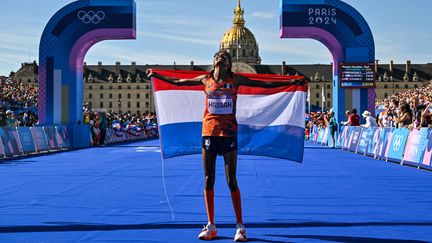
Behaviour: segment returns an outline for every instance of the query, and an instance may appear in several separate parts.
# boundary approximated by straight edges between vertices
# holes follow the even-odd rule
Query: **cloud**
[[[279,12],[276,10],[272,10],[274,11],[262,12],[254,12],[253,11],[252,16],[256,18],[266,19],[270,20],[271,19],[275,19],[279,16]]]

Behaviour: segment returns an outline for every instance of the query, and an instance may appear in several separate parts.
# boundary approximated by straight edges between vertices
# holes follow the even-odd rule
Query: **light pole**
[[[119,114],[121,114],[121,100],[120,99],[117,101],[118,105]]]

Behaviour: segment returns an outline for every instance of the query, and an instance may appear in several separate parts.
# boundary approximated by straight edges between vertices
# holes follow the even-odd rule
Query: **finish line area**
[[[164,161],[164,171],[169,204],[165,195],[162,173],[162,163],[158,140],[153,140],[98,148],[93,148],[14,160],[3,161],[0,166],[0,242],[203,242],[196,238],[203,225],[207,223],[203,193],[203,173],[201,155],[182,156]],[[432,188],[430,184],[431,172],[387,162],[375,160],[371,158],[306,142],[304,162],[300,164],[285,160],[263,157],[239,155],[237,177],[242,195],[244,220],[250,242],[430,242],[432,238]],[[218,234],[217,242],[232,242],[235,231],[235,217],[229,191],[225,179],[223,160],[218,157],[215,188],[215,215]]]

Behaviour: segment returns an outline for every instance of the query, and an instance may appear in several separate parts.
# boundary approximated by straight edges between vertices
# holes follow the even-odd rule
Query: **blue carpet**
[[[203,176],[201,155],[194,155],[175,158],[164,161],[167,193],[173,210],[173,215],[164,192],[162,176],[162,165],[158,141],[150,141],[81,150],[8,161],[0,163],[0,242],[53,242],[199,242],[197,235],[206,220],[203,192]],[[243,199],[244,218],[250,242],[432,242],[432,176],[431,172],[376,160],[344,151],[326,148],[306,142],[304,164],[279,159],[251,156],[239,156],[238,179]],[[219,236],[216,242],[233,242],[235,217],[223,169],[223,160],[218,159],[215,192],[215,213]]]

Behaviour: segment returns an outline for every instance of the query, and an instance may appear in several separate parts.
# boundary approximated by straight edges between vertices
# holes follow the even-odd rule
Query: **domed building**
[[[250,30],[245,27],[244,13],[244,9],[241,8],[240,0],[238,0],[237,6],[234,11],[235,17],[233,22],[234,26],[225,33],[220,45],[219,49],[228,51],[232,55],[233,62],[251,64],[261,64],[261,59],[259,55],[259,50],[257,42],[254,35]]]

